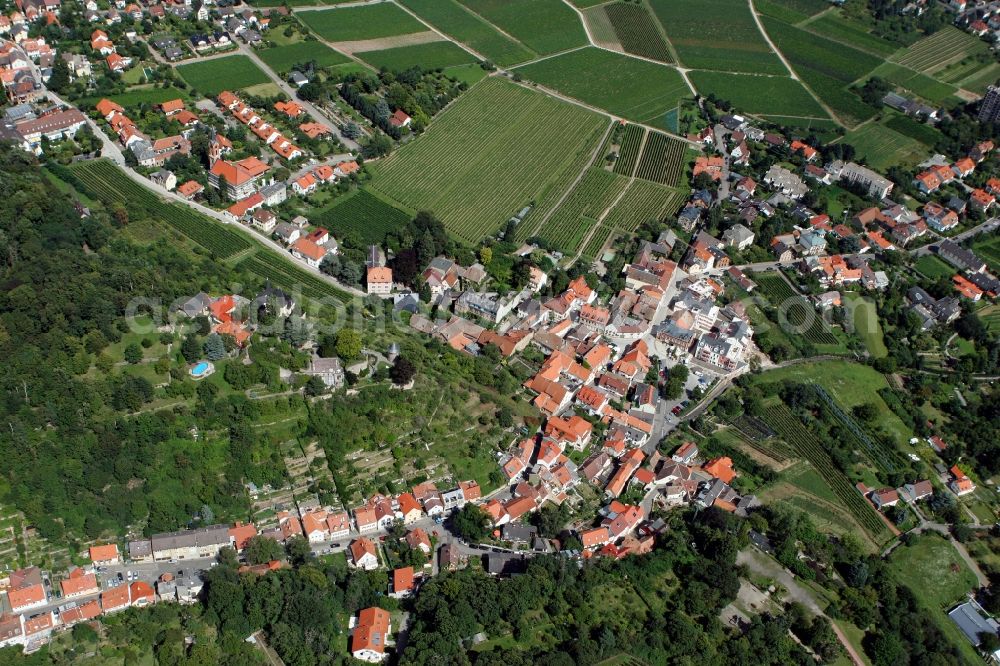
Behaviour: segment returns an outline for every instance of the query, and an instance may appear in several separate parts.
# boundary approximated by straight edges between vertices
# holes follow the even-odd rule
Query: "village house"
[[[361,610],[358,614],[357,621],[352,624],[351,643],[350,648],[352,657],[370,663],[379,663],[386,658],[386,648],[391,630],[391,620],[389,612],[377,607],[371,607]]]

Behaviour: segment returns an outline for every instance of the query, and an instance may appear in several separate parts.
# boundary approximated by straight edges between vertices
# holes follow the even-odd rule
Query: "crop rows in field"
[[[638,179],[633,181],[621,199],[603,220],[608,226],[625,231],[633,231],[642,224],[653,219],[660,220],[675,213],[685,199],[684,194],[676,190],[648,181]]]
[[[500,33],[496,28],[454,0],[400,0],[402,5],[409,9],[443,33],[467,45],[496,64],[505,66],[529,60],[533,57],[533,53],[521,44]]]
[[[666,63],[672,62],[668,46],[653,19],[642,5],[627,3],[614,3],[603,7],[614,29],[618,41],[626,52]]]
[[[409,221],[410,217],[407,213],[390,205],[364,189],[360,189],[354,194],[338,200],[313,219],[313,223],[334,232],[338,236],[350,236],[365,244],[381,244],[385,239],[386,234]]]
[[[540,54],[552,53],[584,45],[589,42],[579,17],[571,7],[559,0],[458,0],[467,8],[534,51]]]
[[[985,52],[989,48],[981,40],[951,26],[948,26],[917,42],[893,58],[894,61],[908,68],[925,73],[932,73],[969,55]]]
[[[350,298],[349,294],[316,276],[296,266],[289,260],[269,251],[261,251],[239,263],[238,266],[289,291],[299,291],[305,296],[318,299],[327,298],[332,298],[342,302],[347,302]]]
[[[868,458],[886,474],[892,474],[905,467],[905,463],[899,453],[861,425],[837,403],[821,384],[812,384],[812,388],[827,405],[833,414],[846,428],[853,436],[860,449],[867,450]]]
[[[630,124],[625,128],[621,142],[618,157],[614,166],[614,172],[620,174],[631,176],[634,172],[639,153],[646,130],[640,126]]]
[[[220,259],[226,259],[251,248],[251,241],[240,234],[188,208],[165,202],[152,192],[130,179],[109,161],[78,163],[72,170],[94,195],[108,203],[139,204],[153,217],[166,222]]]
[[[803,424],[784,404],[766,409],[765,421],[800,455],[806,459],[823,478],[859,524],[877,540],[885,536],[887,527],[875,510],[864,498],[841,470],[837,469],[829,455],[816,440],[807,433]]]
[[[553,246],[566,253],[575,252],[586,235],[596,224],[598,219],[627,185],[627,179],[604,170],[591,167],[559,207],[544,224],[538,235],[550,242]]]
[[[592,260],[598,258],[601,250],[610,239],[617,234],[617,231],[602,222],[592,235],[582,250],[582,256]]]
[[[474,243],[496,230],[530,201],[541,202],[552,189],[561,190],[554,196],[561,196],[590,159],[607,123],[600,115],[495,77],[483,80],[441,114],[429,130],[377,165],[373,187],[412,210],[430,210],[458,237]]]
[[[659,132],[650,132],[646,139],[636,174],[637,177],[663,184],[674,188],[679,184],[684,168],[684,162],[686,151],[686,145],[682,142]]]
[[[803,335],[808,342],[815,344],[836,345],[840,342],[827,328],[823,320],[807,300],[800,295],[779,275],[768,273],[755,273],[753,278],[758,284],[761,292],[779,312],[779,325],[782,313],[787,324]]]

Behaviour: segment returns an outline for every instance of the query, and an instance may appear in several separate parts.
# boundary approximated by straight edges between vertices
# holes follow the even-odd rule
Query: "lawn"
[[[521,67],[516,70],[525,78],[584,102],[634,121],[662,125],[666,113],[678,106],[679,101],[691,94],[679,73],[674,68],[591,47],[574,51]]]
[[[464,65],[449,67],[444,70],[444,74],[454,78],[459,81],[471,86],[484,78],[488,74],[485,70],[477,64]]]
[[[529,60],[535,55],[526,46],[499,32],[495,27],[454,0],[400,0],[401,4],[418,15],[443,33],[463,43],[498,65],[507,66]]]
[[[853,314],[854,333],[864,342],[870,354],[875,358],[882,358],[888,355],[888,351],[884,341],[884,334],[878,318],[877,309],[874,303],[855,293],[849,291],[846,296],[846,301],[849,305]]]
[[[292,44],[264,49],[258,52],[259,56],[274,71],[281,74],[286,74],[291,70],[293,65],[315,61],[318,67],[325,68],[350,62],[348,58],[318,41],[309,40]]]
[[[585,45],[588,41],[579,15],[571,8],[560,0],[460,0],[463,5],[537,53],[546,54]]]
[[[928,148],[918,141],[881,124],[873,122],[857,128],[844,136],[843,142],[855,147],[857,156],[865,161],[871,168],[882,171],[891,166],[902,165],[913,165],[926,158],[928,153]]]
[[[238,90],[269,82],[267,75],[254,64],[247,56],[235,55],[221,58],[176,66],[177,71],[188,84],[202,94],[213,96],[224,90]]]
[[[590,161],[608,121],[600,115],[495,77],[482,80],[441,114],[425,133],[376,165],[373,187],[413,210],[432,210],[454,235],[475,243],[499,228],[520,209],[534,201],[540,205],[551,187],[562,194],[581,171],[576,165],[581,160]]]
[[[374,51],[360,52],[355,55],[379,69],[384,68],[390,71],[402,71],[416,65],[425,70],[432,70],[477,62],[476,58],[455,44],[449,41],[440,41]]]
[[[188,91],[173,87],[159,88],[150,86],[132,88],[121,94],[109,96],[108,99],[119,104],[127,109],[144,104],[156,104],[178,98],[186,100],[190,97]],[[91,109],[101,98],[95,97],[93,98],[85,98],[77,101],[77,106],[82,109]]]
[[[358,245],[381,244],[385,239],[386,234],[393,229],[408,222],[412,218],[409,214],[387,203],[367,190],[362,189],[336,199],[332,205],[311,218],[313,223],[329,230],[337,237],[349,236],[355,239]]]
[[[296,14],[306,25],[324,39],[331,42],[365,40],[426,31],[426,27],[392,2],[381,3],[324,10],[303,12]]]
[[[915,262],[915,266],[916,270],[929,279],[936,280],[942,277],[951,277],[956,270],[939,258],[933,255],[924,255]]]
[[[689,77],[696,88],[703,95],[714,94],[719,98],[729,101],[739,111],[758,114],[785,114],[795,116],[827,117],[825,111],[799,82],[785,76],[759,76],[698,70],[689,72]]]
[[[770,48],[757,26],[748,4],[731,0],[650,0],[650,5],[685,67],[692,68],[758,73],[786,74],[787,70]]]
[[[789,379],[801,382],[815,382],[823,386],[840,405],[849,410],[862,403],[873,403],[879,412],[878,425],[892,435],[897,444],[902,444],[908,441],[912,434],[903,422],[891,410],[878,393],[880,389],[889,387],[885,377],[869,366],[849,361],[833,360],[806,363],[765,371],[754,380],[763,383],[770,383]]]

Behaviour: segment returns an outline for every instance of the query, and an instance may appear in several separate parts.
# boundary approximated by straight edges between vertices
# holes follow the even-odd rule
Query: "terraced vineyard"
[[[337,288],[313,274],[297,266],[288,260],[272,252],[263,250],[240,262],[238,266],[289,291],[297,290],[307,297],[318,299],[332,298],[345,303],[352,297],[346,292]]]
[[[600,115],[492,76],[483,80],[441,114],[425,133],[376,165],[373,188],[412,210],[431,210],[453,234],[473,244],[500,228],[514,213],[532,201],[540,202],[556,189],[556,201],[590,160],[608,122]]]
[[[250,249],[253,243],[239,233],[186,207],[166,202],[152,191],[136,183],[110,162],[101,160],[78,163],[72,167],[73,173],[89,190],[88,194],[108,204],[121,204],[132,203],[140,205],[154,218],[166,222],[196,243],[204,247],[219,259],[227,259]]]
[[[754,273],[753,278],[758,284],[762,293],[779,312],[779,324],[783,323],[781,318],[813,344],[836,345],[840,342],[827,327],[823,320],[808,301],[800,295],[779,275],[771,273]]]
[[[627,179],[604,170],[591,167],[565,200],[543,225],[539,235],[561,251],[568,253],[575,252],[586,235],[597,223],[598,219],[627,185]]]
[[[619,154],[614,166],[614,172],[620,174],[631,176],[635,169],[643,139],[646,132],[645,128],[635,125],[630,124],[625,128],[620,146]]]
[[[629,232],[633,231],[643,223],[652,219],[662,219],[675,213],[681,206],[685,198],[685,193],[648,181],[638,179],[633,181],[623,197],[608,214],[603,221],[607,226]]]
[[[674,187],[678,186],[683,172],[687,147],[685,143],[658,132],[651,132],[648,136],[640,158],[636,175],[637,177]]]
[[[643,6],[635,4],[619,2],[607,5],[603,7],[614,28],[618,40],[626,52],[666,63],[672,62],[668,45],[658,29],[652,18]]]
[[[793,447],[798,454],[805,458],[822,477],[856,520],[878,543],[888,539],[888,528],[872,506],[864,498],[845,475],[837,468],[828,454],[807,432],[802,422],[783,404],[766,409],[765,420],[779,435],[782,439]]]

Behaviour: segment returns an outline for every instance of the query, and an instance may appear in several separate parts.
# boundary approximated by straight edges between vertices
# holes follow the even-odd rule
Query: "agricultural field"
[[[280,74],[287,74],[297,64],[315,61],[318,67],[325,68],[350,62],[347,57],[317,41],[308,40],[286,45],[272,47],[260,50],[258,54],[271,69]]]
[[[626,52],[663,62],[672,62],[668,45],[661,34],[656,22],[642,5],[620,2],[606,5],[594,11],[603,11],[609,19],[617,39]]]
[[[843,141],[855,147],[857,151],[857,156],[866,162],[872,168],[883,171],[892,165],[913,165],[926,158],[929,147],[880,123],[872,122],[853,130],[844,136]]]
[[[323,39],[332,42],[368,40],[427,31],[426,27],[392,2],[315,11],[306,11],[295,14],[307,26]]]
[[[700,70],[692,70],[688,75],[693,85],[703,95],[713,94],[720,99],[728,100],[735,108],[749,113],[766,115],[771,114],[785,114],[796,116],[827,118],[827,114],[820,105],[799,82],[786,76],[758,76]]]
[[[757,26],[748,4],[735,3],[730,0],[650,0],[650,5],[684,66],[689,68],[784,75],[788,73],[780,60],[771,50]]]
[[[1000,271],[1000,234],[994,233],[986,236],[981,236],[972,243],[972,249],[981,259],[987,263],[992,271]]]
[[[930,75],[963,60],[968,57],[987,52],[989,48],[985,42],[952,26],[948,26],[917,42],[894,56],[891,60],[910,69]]]
[[[526,46],[502,34],[493,26],[454,0],[400,0],[401,4],[443,33],[466,45],[498,65],[507,66],[532,59],[535,55]]]
[[[852,92],[847,89],[849,85],[868,74],[883,62],[881,58],[768,17],[764,17],[762,21],[770,37],[805,83],[847,124],[852,125],[874,116],[877,110],[865,104]]]
[[[601,249],[618,233],[613,229],[609,227],[604,223],[601,223],[592,235],[587,243],[581,251],[581,257],[587,259],[592,260],[597,259]]]
[[[883,58],[890,56],[898,50],[899,46],[870,32],[867,27],[845,17],[838,11],[824,13],[801,27],[810,32]]]
[[[884,334],[878,318],[877,308],[874,303],[854,292],[846,292],[845,301],[851,308],[854,330],[855,334],[864,342],[866,347],[873,358],[884,358],[889,354],[884,341]]]
[[[845,506],[852,516],[877,543],[887,540],[891,534],[880,516],[866,499],[858,492],[847,476],[840,471],[816,439],[810,436],[805,426],[784,404],[768,408],[764,420],[787,443],[801,456],[807,460],[829,486],[838,500]]]
[[[839,341],[808,301],[796,292],[792,288],[783,277],[774,273],[754,273],[752,279],[758,283],[760,291],[778,311],[778,323],[782,328],[791,327],[796,335],[800,335],[808,342],[815,345],[838,345]]]
[[[614,164],[613,172],[624,175],[631,176],[635,170],[639,155],[646,132],[645,128],[638,125],[628,125],[624,131],[620,146],[618,157]]]
[[[1000,305],[992,304],[984,307],[976,313],[991,332],[995,332],[1000,331]]]
[[[350,194],[337,198],[331,206],[311,217],[313,223],[329,230],[338,238],[349,236],[355,238],[359,245],[381,244],[388,232],[406,223],[411,219],[411,215],[387,203],[364,188]]]
[[[612,23],[605,6],[596,6],[582,12],[587,30],[596,46],[622,52],[624,48],[620,42],[615,27]]]
[[[214,97],[223,90],[238,90],[269,82],[269,78],[248,56],[234,55],[221,58],[180,65],[176,67],[178,74],[194,89],[203,94]]]
[[[529,80],[633,121],[662,125],[665,114],[678,106],[679,101],[691,93],[676,69],[591,47],[574,51],[521,67],[516,70]]]
[[[917,121],[907,116],[900,114],[888,114],[881,122],[887,127],[913,139],[923,144],[928,147],[928,151],[935,146],[942,137],[941,133],[936,129],[928,124]]]
[[[760,15],[776,18],[794,25],[829,8],[830,4],[825,0],[755,0],[754,5]]]
[[[290,259],[268,250],[261,250],[240,262],[236,266],[289,291],[297,290],[307,297],[317,299],[332,299],[346,303],[352,297],[348,293],[335,287],[315,274],[300,267]]]
[[[461,4],[537,53],[548,54],[588,44],[581,19],[576,12],[560,0],[460,0]]]
[[[956,93],[955,86],[937,80],[917,71],[893,62],[885,62],[874,70],[871,74],[874,77],[879,77],[929,102],[937,104],[941,103]]]
[[[412,209],[433,211],[456,236],[473,243],[501,227],[514,213],[534,200],[539,203],[550,188],[565,190],[581,170],[567,170],[580,161],[590,162],[608,124],[602,116],[501,79],[486,78],[439,115],[428,131],[376,165],[373,188]]]
[[[87,187],[90,195],[103,201],[107,204],[121,204],[132,203],[140,205],[151,215],[173,227],[220,259],[226,259],[253,249],[253,243],[242,234],[202,215],[185,206],[168,203],[151,191],[132,180],[110,161],[77,162],[72,168],[75,175]]]
[[[591,167],[562,203],[542,225],[541,229],[536,233],[557,248],[567,254],[576,252],[589,231],[596,225],[597,221],[628,185],[628,179],[596,167]]]
[[[636,179],[630,184],[628,189],[621,199],[608,214],[603,221],[606,226],[630,232],[635,230],[643,223],[653,219],[661,219],[675,214],[686,198],[684,193],[647,180]]]
[[[359,52],[355,55],[377,68],[385,68],[391,71],[403,71],[415,65],[419,66],[425,70],[432,70],[467,64],[476,63],[476,58],[457,45],[449,41],[439,41],[405,46],[373,51]]]
[[[686,162],[687,144],[658,132],[649,132],[646,138],[636,171],[636,177],[652,181],[671,187],[676,187],[680,184]]]

